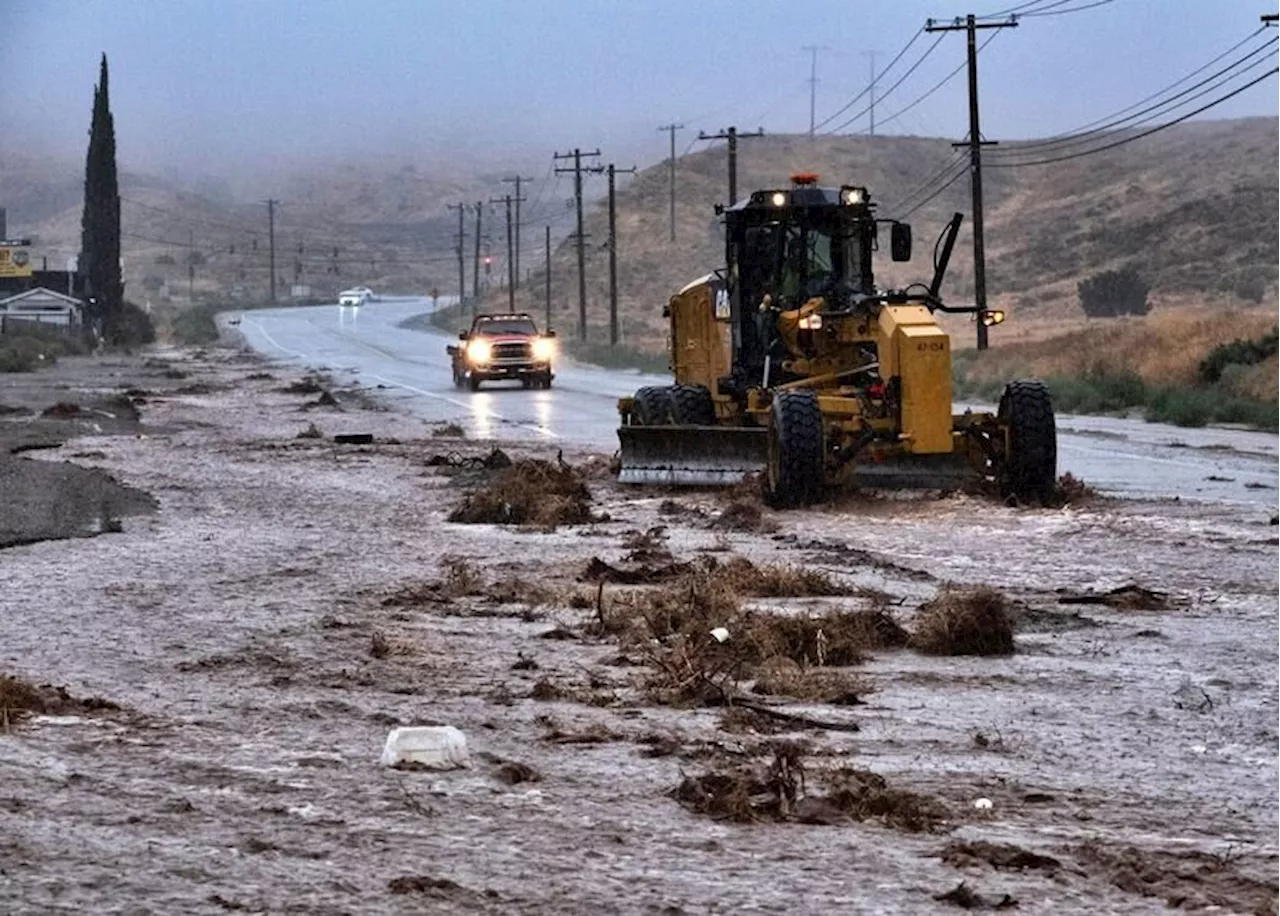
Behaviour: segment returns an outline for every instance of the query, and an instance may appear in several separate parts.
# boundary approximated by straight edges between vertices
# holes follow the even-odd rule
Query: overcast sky
[[[1125,107],[1185,76],[1260,27],[1259,14],[1277,11],[1272,0],[1119,0],[1072,12],[1099,0],[992,0],[974,5],[947,0],[337,0],[4,0],[0,76],[0,148],[83,156],[99,54],[107,52],[121,163],[136,169],[201,166],[214,174],[293,161],[381,153],[425,163],[459,149],[501,166],[543,162],[554,149],[600,147],[616,160],[650,164],[665,155],[667,138],[655,128],[675,120],[688,126],[677,136],[679,152],[691,146],[699,129],[711,132],[731,124],[775,132],[807,132],[810,118],[808,45],[818,45],[817,120],[824,120],[867,86],[871,51],[882,70],[931,17],[944,22],[968,12],[991,14],[1019,6],[1054,14],[1022,17],[1017,28],[979,34],[989,45],[980,57],[983,135],[994,140],[1063,133]],[[963,33],[921,34],[879,86],[878,132],[962,138],[968,128],[964,72],[910,111],[884,123],[964,61]],[[1277,115],[1277,82],[1274,75],[1204,116]],[[863,99],[823,127],[854,133],[868,128]],[[940,43],[895,90],[888,88],[940,38]],[[1275,66],[1273,45],[1252,75]],[[1273,29],[1241,47],[1242,52],[1276,36]]]

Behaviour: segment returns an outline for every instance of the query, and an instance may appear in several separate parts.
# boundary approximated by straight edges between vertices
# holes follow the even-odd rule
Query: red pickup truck
[[[470,330],[459,332],[460,345],[450,345],[446,348],[451,360],[454,385],[477,391],[484,380],[517,379],[527,388],[550,388],[554,377],[552,365],[555,354],[555,331],[540,333],[529,314],[476,315]]]

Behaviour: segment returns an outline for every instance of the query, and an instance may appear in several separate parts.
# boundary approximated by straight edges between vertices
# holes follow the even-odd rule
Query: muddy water
[[[1132,499],[1057,511],[1018,511],[973,498],[864,500],[830,510],[778,514],[776,533],[727,533],[658,513],[666,493],[640,498],[601,479],[589,483],[605,522],[542,534],[444,523],[459,482],[424,465],[443,446],[420,420],[390,413],[312,410],[230,365],[197,370],[235,385],[214,395],[170,398],[150,407],[164,437],[81,439],[122,482],[154,493],[161,509],[109,536],[2,551],[0,670],[116,701],[124,711],[29,721],[0,736],[0,910],[7,912],[894,913],[954,912],[933,898],[963,882],[992,902],[1009,893],[1026,913],[1163,913],[1166,898],[1234,914],[1274,908],[1277,846],[1277,546],[1269,519],[1249,505]],[[467,557],[489,576],[571,588],[590,557],[620,562],[626,533],[660,524],[676,557],[736,552],[760,562],[804,563],[887,591],[893,615],[910,628],[918,605],[947,581],[998,585],[1021,605],[1017,654],[1007,659],[927,658],[906,650],[880,652],[862,669],[874,690],[853,710],[793,708],[856,718],[860,733],[805,730],[812,779],[841,762],[873,769],[898,787],[934,795],[952,812],[945,832],[919,835],[876,825],[726,824],[688,813],[667,795],[685,773],[767,758],[768,735],[722,729],[718,709],[668,709],[643,701],[641,667],[616,664],[620,647],[603,640],[542,638],[553,627],[577,628],[593,611],[495,604],[481,596],[409,607],[383,603],[392,587],[438,577],[443,556]],[[377,765],[383,739],[394,724],[456,724],[471,743],[474,767],[449,773],[392,772]],[[947,843],[972,838],[1006,841],[1059,859],[1060,868],[1011,871],[943,863]],[[1131,582],[1167,594],[1166,610],[1132,611],[1060,603],[1061,592],[1101,591]],[[358,428],[401,443],[352,448],[295,436],[313,421],[327,433]],[[539,678],[595,696],[592,703],[532,699]],[[1089,849],[1140,856],[1149,882],[1102,864]],[[527,763],[542,779],[513,785],[500,780],[497,760]],[[1158,856],[1219,865],[1186,879]],[[681,750],[669,757],[646,756],[650,736],[669,736]],[[687,507],[719,512],[715,494],[675,494]],[[794,602],[762,599],[760,607],[794,614]],[[564,741],[596,730],[593,744]]]

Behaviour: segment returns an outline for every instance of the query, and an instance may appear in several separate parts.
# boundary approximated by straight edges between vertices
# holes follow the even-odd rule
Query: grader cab
[[[800,175],[789,188],[759,190],[723,212],[727,266],[686,286],[667,304],[674,385],[643,388],[620,402],[621,482],[705,485],[734,483],[750,472],[764,471],[767,493],[777,506],[799,506],[819,501],[826,490],[854,482],[873,487],[953,487],[967,478],[985,479],[1021,501],[1044,501],[1052,492],[1056,478],[1056,430],[1048,388],[1033,379],[1007,385],[997,414],[952,410],[950,341],[934,312],[969,312],[988,324],[999,323],[1003,314],[945,304],[938,295],[962,216],[956,214],[940,239],[931,282],[894,290],[880,290],[872,274],[880,227],[887,223],[892,260],[910,261],[912,241],[908,224],[877,218],[865,187],[819,188],[813,175]]]

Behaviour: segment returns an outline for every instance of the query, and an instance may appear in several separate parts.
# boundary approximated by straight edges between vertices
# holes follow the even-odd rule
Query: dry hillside
[[[1076,299],[1076,282],[1098,271],[1133,264],[1150,283],[1156,308],[1186,305],[1225,306],[1275,302],[1277,287],[1277,119],[1249,119],[1188,124],[1107,152],[1056,165],[984,170],[989,301],[1009,312],[1010,321],[996,333],[1007,340],[1083,323]],[[722,243],[712,207],[725,196],[727,165],[724,147],[684,157],[678,167],[677,244],[668,243],[668,178],[665,164],[644,170],[619,195],[619,289],[624,338],[642,347],[662,344],[661,305],[674,290],[723,261]],[[867,184],[885,216],[899,215],[895,205],[954,158],[947,140],[895,137],[808,138],[780,136],[749,140],[739,147],[739,189],[784,185],[794,171],[817,171],[825,182]],[[930,276],[932,242],[952,211],[970,212],[968,182],[963,178],[909,217],[916,230],[916,256],[909,265],[885,264],[882,282],[893,284]],[[567,241],[554,253],[552,295],[563,328],[577,327],[576,256]],[[593,338],[606,333],[607,254],[597,243],[587,248],[589,324]],[[972,294],[972,240],[966,219],[943,293],[954,300]],[[594,242],[607,236],[606,212],[600,203],[591,212],[586,231]],[[542,311],[541,274],[517,297],[519,306]],[[505,303],[504,294],[490,298],[495,307]]]
[[[1108,152],[1050,166],[998,169],[996,153],[985,171],[989,289],[992,305],[1006,309],[1011,320],[997,331],[996,341],[1042,336],[1082,324],[1075,293],[1076,282],[1100,270],[1133,264],[1150,281],[1158,310],[1182,305],[1241,306],[1277,300],[1277,119],[1202,122],[1183,125]],[[410,164],[374,160],[296,170],[270,184],[282,202],[277,212],[277,277],[282,290],[297,278],[323,296],[359,282],[390,292],[456,291],[456,260],[452,251],[458,218],[445,205],[459,200],[484,201],[511,190],[500,174],[475,163]],[[266,207],[257,196],[237,201],[226,188],[182,189],[173,181],[125,172],[122,181],[125,272],[131,299],[186,302],[190,243],[198,253],[193,285],[196,299],[264,298],[267,285]],[[724,144],[679,159],[678,243],[668,243],[668,173],[665,161],[640,172],[619,189],[619,279],[624,338],[637,346],[662,346],[661,305],[678,287],[721,263],[724,251],[712,205],[725,198],[727,165]],[[796,170],[817,171],[827,183],[865,183],[887,217],[901,215],[900,203],[957,156],[948,139],[861,136],[818,139],[780,135],[742,141],[739,188],[783,185]],[[35,254],[58,268],[79,246],[81,166],[7,155],[0,160],[0,203],[8,207],[10,233],[36,236]],[[574,331],[577,312],[576,263],[561,199],[571,192],[568,178],[544,192],[525,231],[525,268],[536,268],[517,305],[543,312],[541,257],[536,251],[548,213],[556,225],[552,294],[559,328]],[[967,181],[962,178],[913,214],[918,253],[911,265],[887,265],[880,281],[889,285],[929,276],[932,242],[952,211],[970,212]],[[607,328],[607,231],[602,178],[589,178],[587,269],[590,331],[599,340]],[[971,294],[971,239],[966,221],[944,293],[954,300]],[[502,217],[487,211],[485,233],[492,240],[494,285],[505,275]],[[506,293],[495,288],[488,302],[505,309]],[[466,216],[469,250],[473,216]]]

